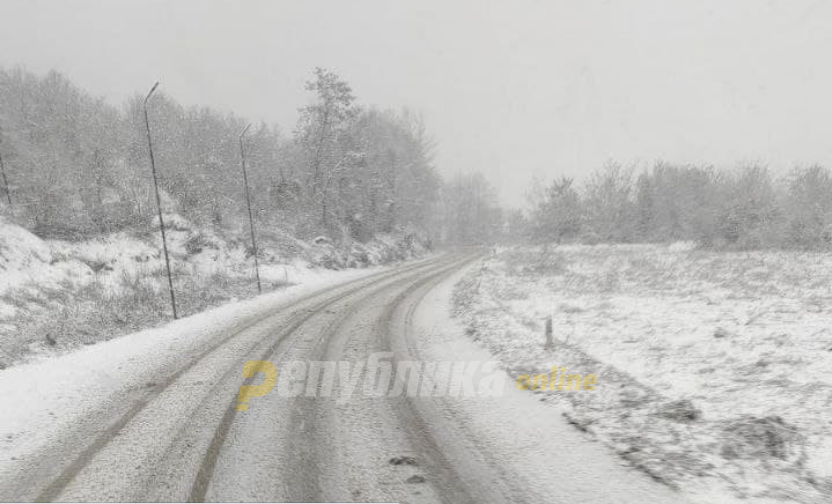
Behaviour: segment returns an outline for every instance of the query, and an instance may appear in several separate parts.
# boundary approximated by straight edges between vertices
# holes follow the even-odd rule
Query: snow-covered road
[[[0,421],[0,501],[196,501],[533,502],[573,503],[680,502],[685,499],[641,473],[623,466],[611,452],[568,425],[554,409],[507,382],[499,397],[417,397],[364,394],[360,389],[351,395],[343,394],[344,381],[335,381],[333,394],[291,396],[275,392],[252,400],[248,412],[235,410],[245,361],[268,360],[279,366],[289,362],[365,362],[377,352],[393,352],[392,361],[491,361],[489,354],[468,341],[447,314],[452,287],[474,256],[449,255],[374,273],[320,290],[307,289],[292,296],[260,298],[67,355],[0,372],[0,390],[5,402]]]

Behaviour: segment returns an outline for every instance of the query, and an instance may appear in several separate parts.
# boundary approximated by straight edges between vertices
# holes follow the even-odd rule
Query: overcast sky
[[[612,159],[642,167],[658,159],[729,166],[759,160],[779,173],[794,165],[819,162],[832,166],[832,2],[791,0],[608,0],[401,1],[309,0],[162,0],[156,1],[0,0],[0,66],[20,64],[39,74],[55,67],[94,95],[104,95],[114,104],[160,80],[165,91],[184,104],[204,104],[280,125],[285,132],[292,132],[298,107],[307,101],[302,85],[316,65],[332,69],[350,83],[362,103],[394,108],[406,106],[421,112],[438,145],[437,165],[444,174],[481,169],[492,181],[507,204],[519,204],[534,175],[547,179],[562,175],[581,177]]]

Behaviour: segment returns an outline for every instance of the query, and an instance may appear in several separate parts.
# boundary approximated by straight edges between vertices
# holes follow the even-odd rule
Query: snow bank
[[[303,283],[249,300],[233,303],[173,322],[163,327],[140,332],[50,358],[36,357],[30,362],[0,371],[0,395],[8,406],[0,409],[0,459],[9,460],[31,453],[39,446],[53,440],[63,427],[70,425],[85,413],[96,409],[101,402],[120,393],[129,394],[130,390],[140,389],[158,378],[158,370],[199,353],[214,334],[260,313],[267,313],[316,290],[377,273],[381,268],[341,271],[309,270]]]
[[[84,265],[77,261],[59,261],[48,244],[23,228],[9,222],[0,215],[0,296],[13,289],[32,284],[37,284],[47,287],[57,287],[61,281],[70,278],[84,277],[86,273]],[[0,301],[0,316],[7,315],[14,313],[14,308]]]
[[[55,240],[44,241],[19,226],[0,219],[0,369],[40,353],[53,354],[162,324],[170,318],[165,267],[161,252],[161,240],[158,232],[121,232],[79,242]],[[165,218],[172,271],[180,315],[190,315],[226,302],[253,296],[257,291],[250,239],[247,230],[201,228],[176,213],[169,213]],[[265,227],[259,231],[260,278],[265,292],[315,279],[323,271],[370,267],[422,256],[427,252],[418,242],[405,235],[379,237],[366,244],[355,243],[336,246],[330,243],[311,244],[298,240],[280,229]]]

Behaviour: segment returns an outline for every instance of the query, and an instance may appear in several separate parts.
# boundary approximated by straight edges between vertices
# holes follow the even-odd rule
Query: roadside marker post
[[[551,350],[554,348],[553,335],[553,322],[552,317],[550,314],[545,320],[545,340],[546,338],[545,347],[547,350]]]

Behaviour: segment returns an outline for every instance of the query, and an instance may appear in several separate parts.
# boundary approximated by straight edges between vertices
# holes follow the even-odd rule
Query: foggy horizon
[[[730,167],[746,162],[761,162],[780,175],[795,165],[832,164],[832,153],[822,138],[822,124],[832,114],[831,71],[817,64],[832,48],[825,27],[832,18],[832,8],[819,2],[684,2],[671,5],[652,1],[627,2],[626,6],[608,3],[524,2],[518,8],[491,2],[421,2],[415,5],[378,2],[138,2],[68,1],[60,4],[13,0],[0,3],[0,17],[13,21],[0,34],[0,66],[22,65],[40,74],[54,68],[86,90],[117,105],[159,80],[165,92],[186,105],[206,105],[292,130],[299,105],[307,100],[302,86],[315,66],[330,68],[351,84],[360,102],[382,108],[408,108],[422,114],[437,144],[436,165],[443,175],[481,170],[496,186],[504,203],[519,207],[533,177],[583,176],[610,160],[641,168],[659,160]]]
[[[815,0],[424,0],[0,0],[0,317],[0,393],[9,406],[0,411],[0,502],[292,502],[717,504],[832,503],[832,144],[827,137],[832,116],[832,4]]]

